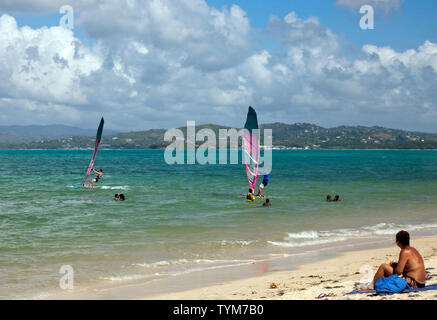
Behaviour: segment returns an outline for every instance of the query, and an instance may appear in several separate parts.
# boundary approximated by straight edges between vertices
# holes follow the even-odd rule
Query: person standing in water
[[[94,188],[94,184],[98,182],[101,177],[102,179],[103,174],[103,170],[101,169],[98,171],[96,171],[93,167],[93,172],[97,175],[95,179],[91,180],[91,184],[92,188]]]
[[[267,186],[270,176],[270,172],[266,172],[263,176],[263,180],[258,189],[258,194],[255,196],[260,197],[262,196],[262,190]]]

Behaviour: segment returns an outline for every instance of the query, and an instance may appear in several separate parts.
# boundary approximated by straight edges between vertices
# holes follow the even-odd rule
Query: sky
[[[437,133],[437,1],[429,0],[129,0],[77,0],[71,5],[73,21],[60,22],[67,13],[59,13],[66,0],[0,0],[0,125],[62,124],[88,128],[96,127],[102,115],[108,128],[124,131],[179,127],[192,120],[199,124],[211,123],[237,127],[243,126],[249,104],[256,109],[261,123],[283,122],[287,123],[306,122],[328,127],[347,125],[380,126]],[[374,30],[362,30],[360,8],[367,3],[374,9]]]

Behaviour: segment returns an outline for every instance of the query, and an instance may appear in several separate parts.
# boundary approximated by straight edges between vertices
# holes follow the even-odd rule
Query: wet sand
[[[338,249],[328,248],[319,248],[314,251],[309,251],[286,258],[265,260],[237,266],[194,272],[170,277],[124,282],[117,285],[104,285],[51,295],[46,299],[131,299],[164,300],[259,300],[267,299],[284,300],[312,300],[322,295],[332,295],[322,299],[423,299],[430,300],[437,299],[437,291],[416,292],[405,294],[378,296],[373,294],[345,295],[359,287],[360,283],[370,281],[380,264],[398,260],[399,250],[394,244],[392,240],[373,239],[373,241],[355,245],[349,244]],[[424,258],[427,271],[427,284],[437,284],[437,235],[412,239],[411,245],[418,249]]]
[[[166,299],[170,300],[187,299],[198,299],[202,300],[209,299],[245,299],[304,300],[312,300],[322,294],[333,296],[322,299],[335,300],[385,299],[406,300],[416,299],[421,300],[432,300],[437,299],[437,291],[415,292],[405,294],[385,295],[365,294],[345,295],[360,286],[360,282],[365,282],[366,278],[371,279],[380,264],[398,260],[399,248],[394,247],[348,252],[338,257],[309,264],[303,265],[296,270],[276,272],[259,277],[255,277],[189,291],[155,296],[153,299]],[[411,243],[423,256],[427,273],[427,285],[437,284],[437,236],[416,239]]]

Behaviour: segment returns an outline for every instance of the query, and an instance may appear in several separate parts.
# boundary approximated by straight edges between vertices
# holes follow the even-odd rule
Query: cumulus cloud
[[[327,126],[346,124],[379,125],[412,129],[433,130],[437,115],[437,98],[435,88],[437,84],[437,44],[427,41],[417,48],[401,52],[388,47],[364,46],[356,58],[344,57],[342,50],[342,40],[330,30],[322,25],[318,17],[300,18],[294,11],[283,17],[272,16],[265,31],[280,44],[280,50],[273,53],[267,48],[254,48],[251,41],[252,30],[245,12],[237,6],[219,9],[208,6],[204,0],[162,0],[140,1],[133,0],[125,2],[100,2],[78,13],[75,20],[95,42],[91,48],[75,37],[72,31],[57,27],[34,29],[27,27],[18,27],[14,18],[6,14],[0,17],[0,76],[5,80],[0,83],[0,124],[17,123],[17,114],[27,123],[63,123],[92,128],[100,115],[104,115],[110,128],[122,130],[136,130],[184,125],[187,120],[195,120],[199,123],[219,123],[241,127],[247,106],[252,104],[263,117],[261,122],[311,122]]]
[[[344,8],[351,10],[355,10],[360,8],[364,5],[370,5],[376,9],[383,9],[385,13],[389,13],[394,10],[396,10],[400,8],[404,0],[337,0],[335,4],[337,7]]]
[[[134,39],[142,44],[144,48],[152,47],[159,50],[165,50],[166,54],[174,56],[181,65],[195,65],[207,69],[215,70],[230,66],[244,58],[251,46],[249,42],[250,23],[244,11],[236,5],[220,10],[208,6],[204,0],[154,0],[150,1],[132,0],[127,2],[113,1],[100,2],[96,5],[81,12],[76,20],[79,25],[83,27],[91,37],[105,40],[117,47],[124,43],[124,38]]]
[[[398,52],[389,47],[364,46],[359,56],[352,60],[345,58],[342,53],[340,40],[328,29],[323,27],[317,18],[300,19],[296,14],[292,13],[282,19],[273,16],[270,21],[269,30],[276,35],[280,35],[282,42],[286,47],[286,53],[282,59],[270,59],[272,63],[266,67],[274,76],[270,86],[265,86],[255,92],[273,97],[270,105],[265,107],[286,118],[293,118],[299,121],[309,121],[319,123],[333,122],[335,117],[339,123],[376,125],[432,130],[435,119],[436,101],[437,96],[431,88],[437,84],[436,60],[437,56],[437,44],[427,41],[417,49]],[[415,114],[414,120],[407,115]],[[258,97],[257,101],[262,101],[262,97]]]
[[[0,88],[5,98],[18,97],[75,105],[79,110],[88,107],[94,112],[105,112],[114,115],[118,128],[135,125],[137,129],[157,124],[157,119],[162,119],[163,126],[169,124],[168,117],[176,124],[175,118],[193,110],[193,114],[208,115],[207,111],[199,110],[199,105],[214,104],[215,100],[221,101],[233,99],[230,91],[224,92],[232,86],[226,83],[226,89],[213,89],[214,81],[223,82],[221,72],[242,62],[253,52],[249,40],[250,25],[245,13],[236,5],[220,10],[207,6],[203,0],[177,1],[154,0],[150,1],[114,1],[100,2],[78,13],[75,6],[76,24],[83,27],[88,35],[98,41],[92,50],[87,48],[68,30],[57,27],[34,30],[28,27],[18,28],[13,17],[4,14],[1,30],[4,38],[8,38],[3,44],[1,72],[11,79]],[[140,118],[147,122],[139,124]]]
[[[60,27],[44,28],[35,30],[28,27],[19,28],[14,18],[3,14],[0,18],[0,72],[3,80],[0,84],[0,93],[3,104],[17,102],[21,107],[30,112],[23,115],[30,115],[33,111],[38,110],[46,113],[56,109],[60,112],[60,105],[86,105],[87,101],[80,84],[80,80],[99,68],[101,64],[99,57],[93,54],[74,37],[71,31]],[[69,110],[66,114],[70,113],[72,107],[65,107]],[[23,99],[27,99],[25,104]]]

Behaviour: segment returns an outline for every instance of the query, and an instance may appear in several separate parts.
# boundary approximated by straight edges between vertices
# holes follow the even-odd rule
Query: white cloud
[[[0,83],[0,90],[6,98],[20,98],[25,97],[41,101],[57,103],[86,104],[86,98],[81,94],[80,79],[101,67],[100,58],[93,54],[74,37],[71,31],[59,27],[43,28],[34,30],[26,26],[21,28],[18,27],[14,18],[3,14],[0,18],[0,72],[5,75],[7,80]]]
[[[292,13],[282,20],[276,17],[271,17],[269,29],[272,33],[280,36],[283,44],[287,46],[287,55],[283,60],[280,68],[271,66],[270,70],[286,70],[276,74],[277,81],[271,86],[277,90],[275,94],[269,94],[275,98],[270,109],[282,109],[292,111],[296,120],[308,121],[312,119],[319,123],[333,122],[337,118],[337,123],[366,124],[379,124],[389,126],[433,130],[432,121],[436,120],[435,115],[437,96],[431,88],[437,84],[436,60],[437,56],[437,44],[427,41],[416,50],[412,49],[404,52],[398,52],[389,47],[379,47],[367,45],[363,47],[361,56],[352,61],[342,56],[341,41],[328,29],[324,28],[316,18],[301,19]],[[414,114],[415,118],[408,117],[407,114]]]
[[[194,64],[207,70],[215,70],[228,67],[244,58],[251,46],[248,37],[250,30],[250,25],[245,12],[235,5],[228,9],[224,8],[220,10],[208,6],[204,0],[154,0],[148,1],[132,0],[128,6],[125,2],[113,1],[106,1],[79,12],[76,21],[92,37],[103,39],[117,47],[123,42],[127,34],[130,39],[135,39],[148,49],[152,47],[159,50],[165,50],[168,54],[177,55],[178,63],[186,65]]]
[[[4,14],[0,19],[0,76],[3,80],[0,84],[0,124],[17,123],[17,115],[27,123],[65,123],[91,128],[102,113],[111,129],[133,130],[184,125],[187,120],[195,120],[199,123],[219,123],[241,127],[247,106],[252,104],[262,116],[260,121],[311,122],[327,126],[346,124],[381,125],[406,128],[433,130],[437,115],[437,44],[428,41],[419,47],[401,52],[389,47],[364,46],[356,59],[343,56],[341,39],[322,24],[317,17],[302,18],[292,12],[283,18],[272,16],[265,31],[281,45],[282,51],[271,52],[268,48],[256,48],[252,46],[252,29],[244,11],[236,6],[219,10],[208,6],[204,0],[151,0],[146,2],[132,0],[128,2],[99,2],[76,12],[77,16],[75,20],[96,43],[92,48],[88,48],[68,30],[57,27],[33,29],[26,27],[19,28],[13,17]]]

